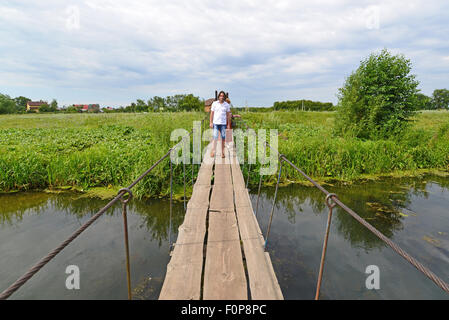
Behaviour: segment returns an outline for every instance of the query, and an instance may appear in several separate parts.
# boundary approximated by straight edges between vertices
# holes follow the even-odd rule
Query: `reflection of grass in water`
[[[7,224],[11,225],[15,222],[19,222],[22,221],[24,215],[27,210],[32,209],[38,212],[45,208],[47,206],[47,202],[49,198],[49,195],[42,193],[14,193],[12,194],[8,194],[0,195],[0,225]]]
[[[403,229],[402,220],[414,212],[407,209],[410,204],[410,200],[412,196],[428,197],[427,183],[436,183],[443,187],[449,187],[449,178],[434,176],[427,176],[423,179],[409,178],[386,179],[360,182],[346,185],[341,183],[325,186],[329,191],[337,194],[340,200],[387,237],[392,238],[395,232]],[[299,219],[296,215],[302,211],[302,207],[306,204],[311,206],[315,214],[327,214],[328,210],[324,202],[325,196],[316,188],[299,185],[291,185],[278,188],[277,209],[282,208],[282,212],[287,215],[287,219],[292,223]],[[342,209],[337,207],[332,223],[343,237],[351,242],[352,246],[369,250],[386,246],[383,242]],[[272,202],[274,194],[274,188],[263,188],[263,195]]]
[[[159,293],[163,283],[163,279],[159,277],[155,278],[150,277],[146,277],[141,280],[135,288],[133,288],[132,293],[133,300],[155,300],[159,298]]]
[[[86,197],[84,194],[69,192],[54,194],[39,192],[26,192],[10,194],[0,195],[0,225],[6,224],[11,225],[16,222],[20,222],[28,210],[34,213],[39,214],[52,208],[56,208],[61,213],[67,215],[73,215],[80,219],[86,216],[92,216],[98,212],[108,201],[95,198]],[[145,228],[150,235],[152,240],[157,240],[160,247],[168,238],[169,228],[170,224],[169,207],[169,202],[165,200],[144,200],[133,199],[128,206],[128,212],[132,211],[140,216],[142,220],[140,227]],[[173,207],[171,240],[175,242],[177,229],[182,222],[184,217],[184,212],[182,203],[178,202],[174,202]],[[117,204],[105,212],[105,215],[121,215],[121,205],[119,201]]]

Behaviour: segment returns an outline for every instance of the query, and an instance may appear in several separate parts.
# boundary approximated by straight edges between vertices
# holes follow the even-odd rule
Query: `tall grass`
[[[344,180],[349,181],[372,175],[388,175],[404,171],[417,172],[423,169],[436,169],[449,172],[449,112],[445,111],[420,113],[413,120],[412,126],[400,136],[389,139],[379,140],[364,140],[349,136],[345,137],[338,136],[334,132],[335,118],[333,112],[287,112],[274,112],[270,114],[242,113],[242,116],[252,128],[276,128],[279,132],[279,151],[309,175],[320,180]],[[299,176],[291,167],[284,166],[282,180],[298,180]],[[258,184],[258,176],[252,174],[251,184]],[[253,166],[253,170],[257,170],[258,166]]]
[[[148,114],[62,115],[0,116],[0,191],[36,189],[69,185],[84,188],[94,187],[125,186],[129,184],[168,151],[175,143],[169,140],[172,130],[179,128],[191,130],[193,121],[202,119],[205,114],[184,112],[180,113]],[[135,187],[136,196],[151,196],[167,194],[169,186],[169,162],[167,160],[159,166],[140,184]],[[174,183],[182,183],[182,166],[175,166]],[[187,174],[191,175],[191,167],[187,165]]]
[[[105,187],[123,187],[129,184],[163,155],[175,143],[170,140],[171,131],[177,128],[191,129],[193,121],[204,118],[204,112],[182,112],[181,113],[119,114],[8,115],[0,116],[0,191],[39,189],[62,186],[76,186],[80,188]],[[387,140],[363,140],[352,137],[340,137],[333,133],[335,112],[276,111],[269,113],[241,112],[242,117],[254,128],[274,128],[279,130],[279,150],[308,174],[317,179],[333,179],[352,180],[367,175],[386,175],[396,172],[424,169],[436,169],[449,171],[449,112],[424,112],[417,115],[411,128],[401,136]],[[134,191],[136,196],[163,196],[169,193],[169,163],[166,159],[163,164],[159,166],[143,181],[137,185]],[[182,165],[174,166],[174,183],[180,191],[183,179]],[[286,165],[283,171],[283,180],[298,180],[298,174]],[[255,185],[259,182],[257,174],[251,174],[250,183]],[[187,165],[187,181],[191,180],[191,166]],[[242,166],[246,179],[247,167]],[[251,166],[254,171],[259,166]]]

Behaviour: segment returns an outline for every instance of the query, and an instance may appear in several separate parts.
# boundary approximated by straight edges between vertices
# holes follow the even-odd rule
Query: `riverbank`
[[[174,143],[170,139],[171,132],[177,128],[191,129],[193,121],[204,118],[205,114],[200,112],[180,112],[182,113],[118,114],[44,114],[0,116],[0,192],[39,190],[54,192],[69,189],[100,198],[109,198],[115,195],[120,188],[129,184],[169,150]],[[269,113],[242,112],[242,116],[253,128],[278,129],[279,151],[313,178],[322,183],[351,182],[382,177],[418,176],[429,173],[443,175],[449,173],[449,111],[423,112],[416,116],[410,128],[402,137],[389,140],[365,141],[350,137],[337,137],[333,131],[335,112],[278,111]],[[133,190],[136,197],[168,197],[170,189],[169,182],[169,160],[159,166]],[[175,165],[174,170],[174,193],[177,200],[183,198],[183,165]],[[305,183],[298,173],[288,166],[283,166],[282,183]],[[259,185],[258,166],[252,166],[249,185],[253,187]],[[191,191],[192,165],[186,165],[187,195]],[[270,185],[276,181],[276,175],[264,178],[264,184]],[[246,180],[248,167],[244,165],[242,169]],[[197,164],[192,170],[195,177],[198,170]]]

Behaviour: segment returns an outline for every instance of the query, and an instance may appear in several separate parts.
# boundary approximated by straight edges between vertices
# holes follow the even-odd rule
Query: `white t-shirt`
[[[214,111],[213,124],[218,124],[225,125],[227,124],[227,120],[226,113],[231,111],[230,110],[230,106],[225,100],[222,104],[218,101],[214,101],[211,107],[211,111]]]

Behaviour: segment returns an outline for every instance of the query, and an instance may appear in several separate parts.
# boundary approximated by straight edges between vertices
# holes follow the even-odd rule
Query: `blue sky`
[[[346,77],[372,52],[387,48],[394,53],[402,53],[411,60],[423,93],[430,95],[437,88],[449,88],[449,4],[448,0],[434,1],[348,1],[285,1],[281,0],[265,1],[184,1],[102,0],[72,1],[51,0],[29,1],[3,1],[0,6],[0,92],[14,97],[24,95],[35,100],[56,98],[61,105],[77,103],[99,103],[103,106],[127,105],[138,98],[147,99],[155,95],[164,96],[180,93],[192,93],[203,98],[212,97],[215,89],[228,91],[234,106],[271,106],[274,101],[304,99],[337,102],[337,89],[342,86]]]

